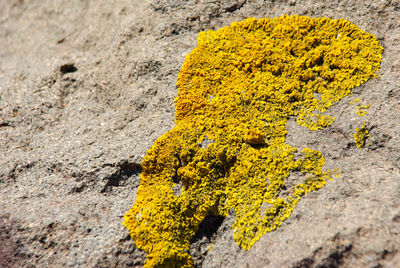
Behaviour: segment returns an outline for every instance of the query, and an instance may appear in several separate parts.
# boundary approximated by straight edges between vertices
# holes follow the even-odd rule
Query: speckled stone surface
[[[290,218],[277,231],[266,234],[248,251],[241,250],[233,239],[231,226],[235,215],[224,218],[208,217],[193,242],[190,252],[198,267],[400,267],[400,44],[400,5],[398,1],[225,1],[78,1],[40,0],[34,1],[0,0],[0,267],[110,267],[143,266],[145,253],[136,248],[122,224],[122,217],[134,202],[136,190],[139,184],[140,162],[146,151],[160,135],[174,126],[174,99],[177,95],[176,80],[185,56],[195,47],[198,31],[216,29],[249,17],[275,17],[290,14],[347,19],[364,30],[376,35],[384,49],[380,76],[355,89],[353,96],[344,99],[327,110],[337,119],[330,127],[322,131],[314,132],[289,121],[287,143],[300,149],[306,147],[321,151],[325,157],[327,169],[340,169],[343,174],[320,190],[302,199]],[[357,148],[353,137],[355,129],[366,119],[371,134],[364,149]],[[360,98],[363,104],[372,104],[364,118],[357,117],[355,105],[348,105],[355,98]]]

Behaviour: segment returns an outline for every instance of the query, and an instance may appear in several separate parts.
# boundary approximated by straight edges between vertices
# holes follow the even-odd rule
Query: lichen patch
[[[329,107],[351,93],[353,88],[376,76],[382,57],[382,48],[375,36],[362,30],[347,20],[298,16],[284,16],[273,19],[258,19],[250,18],[215,31],[200,32],[198,39],[198,45],[186,58],[178,77],[177,86],[179,90],[175,102],[176,110],[175,127],[158,138],[143,159],[141,177],[136,202],[125,216],[123,224],[128,228],[136,245],[147,252],[146,267],[191,267],[193,263],[188,252],[190,241],[200,224],[209,213],[226,217],[232,208],[236,215],[233,231],[234,238],[241,247],[248,250],[267,232],[275,230],[287,219],[302,197],[324,186],[327,180],[332,178],[332,171],[323,171],[325,161],[321,152],[308,148],[302,150],[297,158],[297,149],[285,143],[287,121],[291,117],[297,118],[297,124],[316,131],[332,124],[334,117],[324,114]],[[300,174],[301,181],[290,187],[290,193],[279,194],[286,189],[287,180],[291,174]],[[174,188],[178,182],[181,186],[179,195],[174,194]]]

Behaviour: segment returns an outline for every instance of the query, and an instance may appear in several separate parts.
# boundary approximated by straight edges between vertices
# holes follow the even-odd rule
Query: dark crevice
[[[319,57],[312,67],[317,66],[323,66],[324,62],[324,57]]]
[[[4,122],[0,122],[0,127],[6,127],[10,126],[10,123],[7,121],[2,121]]]
[[[199,228],[190,242],[191,244],[189,251],[194,263],[194,267],[202,267],[203,262],[208,253],[210,247],[216,238],[216,234],[218,230],[222,224],[225,218],[221,216],[217,216],[209,213],[202,222],[199,226]]]
[[[236,11],[241,9],[243,7],[246,2],[246,0],[242,1],[241,1],[234,3],[231,5],[224,8],[226,12],[228,12],[232,13]]]
[[[304,259],[299,262],[292,267],[293,268],[305,268],[312,267],[312,266],[314,263],[313,259],[309,258],[305,258],[307,259]]]
[[[63,74],[75,72],[78,70],[74,65],[75,64],[65,64],[60,67],[60,72]]]
[[[127,180],[130,177],[138,174],[141,172],[141,168],[140,164],[132,162],[127,162],[129,161],[125,160],[117,164],[117,168],[116,171],[106,178],[107,182],[106,184],[100,192],[103,193],[111,191],[113,187],[116,187],[123,186],[123,182]]]
[[[344,262],[344,260],[346,253],[351,251],[352,247],[351,243],[350,245],[348,245],[342,249],[339,248],[339,249],[335,251],[331,254],[325,259],[324,259],[322,264],[318,267],[337,267],[341,266]]]
[[[121,171],[121,175],[125,175],[129,177],[136,174],[140,173],[141,169],[141,168],[140,164],[136,163],[129,162],[125,160],[125,161],[120,162],[119,164]]]
[[[319,268],[328,268],[341,267],[345,263],[347,258],[352,255],[352,251],[353,247],[352,243],[348,243],[347,241],[349,237],[344,237],[339,234],[337,234],[324,245],[315,250],[312,255],[308,257],[303,259],[292,266],[294,268],[318,267]]]
[[[199,228],[192,239],[191,243],[195,243],[197,240],[201,240],[204,236],[208,239],[209,239],[216,233],[218,229],[221,225],[225,217],[216,215],[209,213],[202,222],[199,226]]]
[[[76,186],[72,187],[71,191],[69,192],[72,193],[79,193],[86,189],[87,187],[87,185],[83,184],[79,186]]]

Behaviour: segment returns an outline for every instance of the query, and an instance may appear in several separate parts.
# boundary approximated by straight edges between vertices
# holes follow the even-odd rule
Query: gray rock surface
[[[400,1],[354,1],[239,0],[235,1],[121,0],[106,1],[16,0],[0,0],[0,267],[108,267],[143,266],[146,254],[135,247],[122,223],[123,216],[135,200],[135,193],[139,184],[140,162],[146,151],[159,136],[174,126],[174,99],[177,94],[175,83],[185,56],[195,47],[198,32],[222,27],[249,17],[274,17],[291,14],[348,19],[364,30],[376,35],[385,49],[380,76],[355,89],[353,94],[328,110],[336,119],[332,126],[322,131],[313,132],[289,122],[288,143],[298,148],[309,147],[323,152],[328,169],[340,168],[342,175],[302,200],[289,219],[277,231],[266,234],[248,251],[241,250],[233,239],[231,227],[235,215],[226,218],[208,217],[193,241],[191,252],[197,267],[400,267]],[[353,133],[363,120],[367,120],[371,135],[368,147],[360,149],[355,146]],[[363,104],[371,104],[368,114],[360,119],[349,101],[359,97]]]

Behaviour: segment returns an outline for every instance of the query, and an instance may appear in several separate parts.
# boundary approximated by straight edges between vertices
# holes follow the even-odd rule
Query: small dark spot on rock
[[[227,12],[232,13],[242,8],[243,6],[246,2],[247,1],[239,1],[232,4],[229,4],[224,7],[224,10]]]
[[[63,74],[75,72],[78,70],[74,65],[75,64],[65,64],[60,67],[60,72]]]
[[[314,260],[313,260],[310,258],[306,258],[300,261],[292,267],[297,268],[306,268],[310,267],[314,264]]]
[[[75,193],[81,193],[87,186],[84,184],[83,184],[79,186],[75,186],[71,189],[70,193],[72,194]]]
[[[7,121],[2,121],[4,122],[0,122],[0,127],[5,127],[10,126],[9,122]]]

